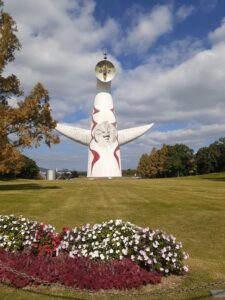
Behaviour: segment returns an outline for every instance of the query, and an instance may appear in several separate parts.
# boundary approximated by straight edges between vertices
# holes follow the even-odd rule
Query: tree
[[[153,148],[150,154],[149,159],[149,177],[164,177],[164,165],[167,155],[168,150],[166,145],[162,145],[164,146],[162,148],[158,150],[155,148]]]
[[[205,174],[210,173],[215,171],[215,160],[209,147],[201,147],[196,154],[197,172],[199,174]]]
[[[164,172],[167,177],[171,177],[184,176],[191,175],[195,174],[196,170],[196,166],[194,154],[193,150],[187,146],[183,144],[176,144],[172,146],[170,145],[167,146],[168,153],[167,151],[166,159],[164,165]]]
[[[125,176],[129,177],[134,176],[135,176],[135,175],[137,171],[136,169],[131,169],[129,168],[125,170],[122,170],[122,175]]]
[[[0,174],[3,174],[12,172],[18,172],[22,169],[23,162],[19,151],[25,147],[38,147],[43,139],[49,147],[53,144],[59,142],[59,137],[51,133],[56,126],[56,122],[52,117],[50,108],[48,91],[39,83],[34,87],[28,96],[18,102],[18,107],[12,107],[8,104],[8,100],[13,97],[19,97],[23,95],[19,80],[14,74],[4,77],[3,72],[8,63],[12,62],[15,58],[15,51],[20,50],[21,46],[16,34],[17,30],[15,22],[9,14],[3,11],[3,2],[0,0]]]
[[[39,169],[35,161],[28,157],[24,155],[22,155],[22,161],[23,165],[21,169],[19,175],[18,173],[17,178],[35,179],[37,179],[39,174]]]
[[[72,170],[71,173],[71,178],[78,178],[79,177],[79,173],[75,170]]]
[[[220,139],[216,141],[212,144],[210,146],[211,150],[214,155],[216,161],[216,165],[215,170],[217,172],[221,172],[225,171],[225,138],[220,138]]]
[[[148,154],[143,154],[140,159],[139,162],[137,169],[137,174],[142,177],[145,178],[149,177],[149,158]]]
[[[220,172],[225,171],[225,138],[220,138],[220,139],[216,141],[207,147],[203,147],[199,149],[196,155],[197,167],[198,174],[203,174],[215,172]]]

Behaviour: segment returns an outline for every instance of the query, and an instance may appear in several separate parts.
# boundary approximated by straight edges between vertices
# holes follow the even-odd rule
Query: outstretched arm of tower
[[[56,129],[59,132],[65,136],[81,144],[88,146],[89,144],[91,139],[91,135],[90,130],[80,128],[65,124],[57,124]]]
[[[141,136],[155,124],[153,123],[146,125],[137,127],[129,128],[130,129],[119,130],[118,133],[118,137],[119,145],[123,145],[127,143],[132,141]]]

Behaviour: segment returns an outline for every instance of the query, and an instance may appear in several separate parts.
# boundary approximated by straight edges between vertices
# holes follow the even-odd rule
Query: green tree
[[[215,171],[217,172],[221,172],[225,171],[225,138],[220,138],[220,139],[216,141],[212,144],[210,146],[211,150],[214,154],[216,162]]]
[[[135,175],[137,171],[136,169],[125,169],[127,170],[122,170],[122,175],[125,176],[132,177],[130,176],[135,176]]]
[[[211,144],[207,147],[204,147],[200,148],[196,154],[197,168],[198,175],[199,174],[205,174],[215,172],[220,172],[225,171],[225,138],[220,138],[220,139]]]
[[[210,173],[215,171],[215,167],[216,161],[211,149],[209,148],[211,147],[201,147],[196,154],[197,172],[199,174],[205,174]]]
[[[17,178],[35,179],[37,179],[39,174],[39,169],[35,161],[28,157],[24,155],[22,155],[22,161],[23,165],[19,173],[18,175],[17,173]]]
[[[38,147],[42,139],[49,146],[53,143],[59,143],[59,138],[51,132],[56,127],[56,122],[52,117],[50,108],[48,91],[39,83],[34,87],[29,95],[23,100],[18,101],[18,107],[12,107],[8,104],[8,100],[13,97],[19,97],[23,95],[19,80],[14,74],[4,77],[3,73],[8,63],[12,62],[15,58],[15,51],[20,49],[21,47],[20,43],[16,35],[17,30],[15,22],[9,14],[3,11],[3,2],[0,0],[0,174],[15,172],[19,172],[22,168],[23,162],[21,158],[20,150],[26,147]]]
[[[171,145],[167,146],[167,150],[168,150],[166,157],[166,159],[164,165],[164,172],[165,176],[170,177],[184,176],[191,175],[195,174],[196,170],[196,165],[195,161],[194,152],[192,149],[187,146],[183,144],[176,144],[172,146]]]

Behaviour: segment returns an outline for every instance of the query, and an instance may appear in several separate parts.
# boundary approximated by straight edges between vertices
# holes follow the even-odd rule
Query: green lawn
[[[49,223],[55,226],[58,232],[64,226],[76,227],[87,223],[92,224],[106,220],[118,218],[143,226],[160,229],[176,236],[178,240],[183,242],[184,250],[188,252],[190,256],[188,263],[190,271],[185,277],[169,277],[158,287],[153,288],[162,291],[166,291],[170,288],[188,287],[200,283],[221,280],[225,280],[225,173],[184,178],[143,180],[127,179],[98,180],[78,179],[71,181],[36,181],[32,180],[0,181],[0,214],[21,214],[31,219]],[[150,299],[150,296],[143,297],[139,296],[117,296],[112,297],[99,294],[91,295],[52,288],[41,288],[23,291],[10,288],[0,285],[0,300],[14,299],[112,299]],[[208,295],[209,288],[202,291],[170,296],[151,297],[151,299],[212,299]],[[225,289],[225,285],[211,288],[212,289]],[[153,287],[144,287],[142,291],[149,291]],[[54,298],[50,297],[52,293],[56,295]]]

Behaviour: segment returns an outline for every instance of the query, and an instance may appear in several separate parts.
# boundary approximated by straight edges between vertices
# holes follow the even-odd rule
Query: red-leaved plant
[[[55,256],[56,254],[57,247],[59,246],[60,241],[59,237],[54,234],[52,230],[52,227],[49,227],[49,225],[42,224],[38,224],[37,227],[35,235],[35,239],[33,243],[31,245],[31,251],[33,254],[41,256],[42,255],[48,255]]]
[[[126,289],[137,288],[143,285],[160,283],[161,279],[161,275],[156,272],[149,272],[141,268],[129,259],[118,260],[114,260],[106,262],[96,261],[90,259],[86,257],[79,257],[71,258],[65,255],[61,255],[57,257],[45,256],[37,256],[26,253],[12,253],[2,250],[0,253],[0,263],[1,263],[16,270],[46,281],[50,283],[59,283],[65,286],[75,288],[91,290],[97,291],[101,289]],[[25,278],[15,273],[6,270],[0,267],[0,282],[9,284],[18,288],[33,284],[37,285],[39,283],[32,280],[32,278]]]

